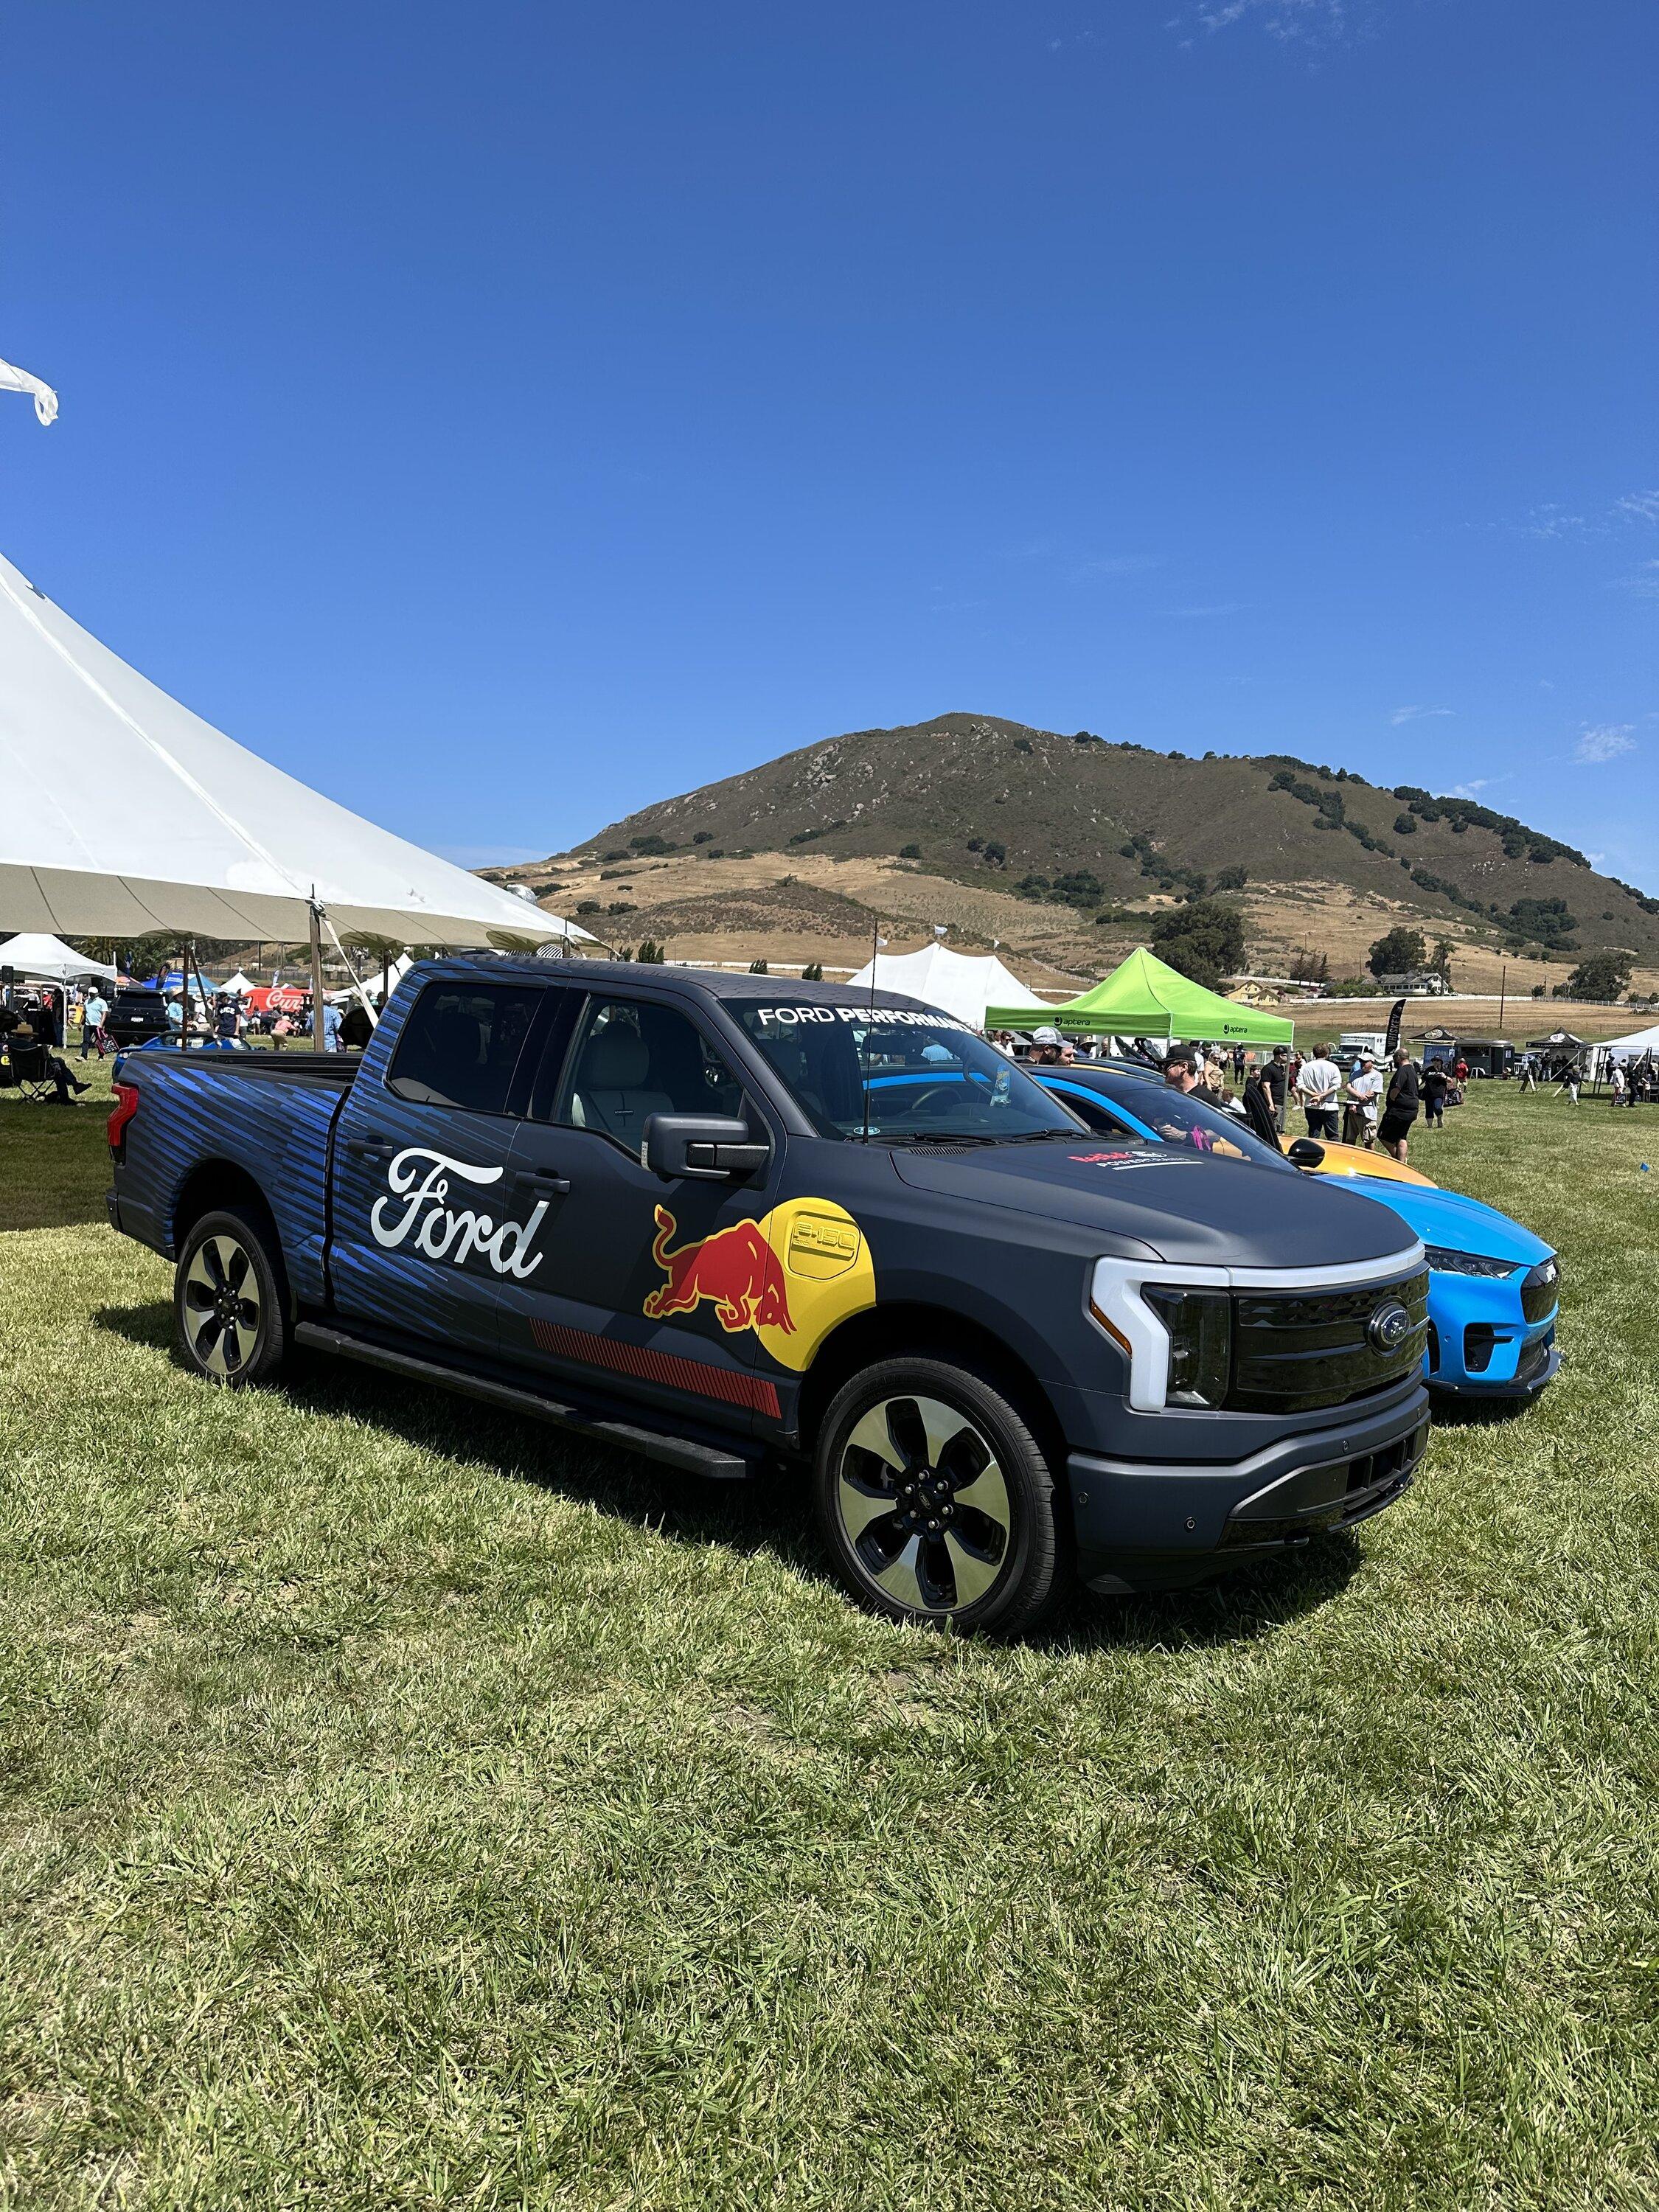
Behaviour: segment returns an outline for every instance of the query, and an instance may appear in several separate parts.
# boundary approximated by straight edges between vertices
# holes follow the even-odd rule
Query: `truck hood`
[[[1109,1238],[1133,1240],[1164,1261],[1202,1265],[1304,1268],[1413,1255],[1417,1234],[1386,1206],[1320,1180],[1158,1144],[1134,1143],[1080,1131],[1077,1140],[979,1148],[895,1148],[891,1156],[897,1176],[914,1188],[1099,1231]]]

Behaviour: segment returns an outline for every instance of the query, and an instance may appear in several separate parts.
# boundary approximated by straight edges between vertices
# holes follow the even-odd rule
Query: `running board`
[[[683,1437],[662,1434],[623,1422],[592,1417],[539,1394],[463,1372],[441,1363],[404,1353],[323,1324],[301,1322],[293,1330],[297,1345],[352,1359],[416,1381],[435,1384],[503,1410],[537,1419],[568,1431],[621,1448],[714,1480],[747,1480],[754,1471],[751,1461]]]

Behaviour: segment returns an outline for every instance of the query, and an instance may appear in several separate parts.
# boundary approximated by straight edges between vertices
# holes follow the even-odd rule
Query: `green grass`
[[[1078,1603],[1048,1641],[1006,1650],[895,1629],[855,1614],[826,1581],[795,1490],[712,1491],[447,1399],[315,1364],[277,1391],[223,1395],[190,1381],[169,1358],[168,1269],[102,1224],[102,1114],[0,1105],[4,1610],[0,1614],[0,2176],[8,2201],[35,2206],[1128,2207],[1649,2206],[1659,2203],[1659,1514],[1656,1503],[1659,1118],[1482,1087],[1418,1158],[1559,1241],[1566,1261],[1564,1377],[1525,1418],[1441,1429],[1416,1490],[1357,1536],[1182,1601]]]

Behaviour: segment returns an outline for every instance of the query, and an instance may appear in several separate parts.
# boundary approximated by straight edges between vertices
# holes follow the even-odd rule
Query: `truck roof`
[[[915,997],[889,991],[787,976],[726,971],[713,969],[577,957],[548,960],[532,956],[448,957],[416,964],[408,974],[469,973],[493,981],[509,975],[544,983],[554,981],[601,985],[647,983],[680,994],[734,1002],[787,999],[793,1004],[884,1007],[934,1012]]]

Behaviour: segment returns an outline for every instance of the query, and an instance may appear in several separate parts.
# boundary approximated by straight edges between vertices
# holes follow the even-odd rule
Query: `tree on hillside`
[[[1623,950],[1605,949],[1589,955],[1574,968],[1565,984],[1556,987],[1553,995],[1593,1003],[1615,1003],[1628,988],[1633,965],[1633,954]]]
[[[1150,936],[1158,955],[1176,970],[1212,990],[1226,976],[1236,973],[1243,966],[1245,953],[1242,915],[1237,907],[1220,900],[1200,900],[1165,911],[1154,921]]]
[[[1408,973],[1424,969],[1428,957],[1423,933],[1399,925],[1374,943],[1370,949],[1367,963],[1370,974],[1379,978],[1387,974]]]
[[[1451,960],[1453,947],[1450,940],[1443,938],[1437,939],[1430,960],[1430,967],[1443,981],[1449,991],[1452,978]]]

